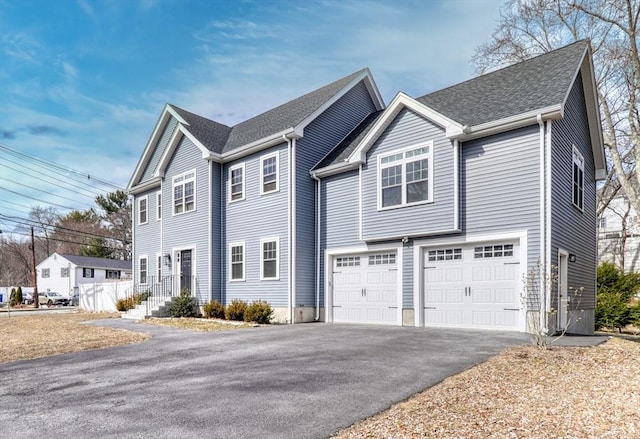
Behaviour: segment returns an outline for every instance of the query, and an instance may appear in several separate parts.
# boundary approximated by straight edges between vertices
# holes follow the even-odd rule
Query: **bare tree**
[[[592,47],[607,159],[611,166],[607,182],[619,185],[637,212],[640,211],[640,191],[630,181],[640,156],[640,115],[637,104],[640,91],[640,60],[638,47],[637,32],[640,15],[640,6],[638,0],[508,0],[503,7],[497,28],[489,41],[477,49],[473,61],[480,72],[514,63],[582,39],[589,39]],[[601,207],[606,206],[611,198],[600,199]],[[616,191],[607,191],[606,196],[616,196]]]

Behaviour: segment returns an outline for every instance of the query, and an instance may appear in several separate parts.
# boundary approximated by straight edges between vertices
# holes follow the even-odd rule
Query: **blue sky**
[[[472,77],[474,70],[469,61],[476,47],[489,39],[499,17],[500,0],[415,0],[375,1],[353,0],[300,1],[78,0],[0,0],[0,144],[48,162],[55,162],[88,175],[125,186],[166,101],[209,118],[231,125],[367,66],[370,68],[386,103],[400,90],[416,97]],[[63,206],[83,209],[93,205],[89,194],[109,190],[86,180],[88,194],[25,174],[18,178],[5,159],[17,160],[0,149],[0,213],[25,217],[28,206],[45,204],[33,199],[50,201]],[[62,182],[69,172],[51,172],[48,177]]]

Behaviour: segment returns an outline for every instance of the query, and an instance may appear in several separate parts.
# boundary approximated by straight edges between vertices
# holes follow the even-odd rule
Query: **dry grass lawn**
[[[0,320],[0,332],[2,339],[0,346],[0,363],[37,358],[64,353],[115,346],[139,342],[148,339],[150,335],[129,331],[83,324],[79,322],[90,320],[121,317],[119,313],[92,313],[79,312],[60,314],[46,314],[25,316],[13,315],[9,318],[3,316]]]
[[[221,331],[242,328],[247,328],[257,326],[254,324],[239,322],[229,322],[218,320],[191,318],[149,318],[141,321],[144,323],[191,330],[211,332],[216,331]]]
[[[342,439],[365,438],[640,438],[640,342],[613,339],[603,345],[589,348],[556,348],[544,350],[529,346],[510,348],[486,362],[453,377],[381,413],[339,432],[335,437]]]

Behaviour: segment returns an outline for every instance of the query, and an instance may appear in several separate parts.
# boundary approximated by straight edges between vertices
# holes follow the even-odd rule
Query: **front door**
[[[181,250],[179,253],[180,279],[180,291],[186,289],[192,292],[192,250]]]

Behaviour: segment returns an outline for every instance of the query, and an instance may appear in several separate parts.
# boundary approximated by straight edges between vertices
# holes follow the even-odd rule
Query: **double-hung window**
[[[245,165],[244,163],[234,166],[229,169],[229,202],[237,201],[245,199]]]
[[[433,185],[433,142],[427,142],[387,154],[378,157],[379,172],[378,179],[379,185],[378,208],[385,209],[413,205],[432,201]]]
[[[60,277],[64,278],[68,278],[69,276],[69,267],[61,267]]]
[[[279,280],[279,238],[268,238],[260,240],[261,250],[261,280]]]
[[[196,171],[194,170],[173,177],[173,214],[176,215],[196,210],[195,209],[195,199]]]
[[[275,153],[267,155],[261,157],[260,162],[260,179],[261,183],[260,190],[260,194],[265,194],[278,191],[279,189],[278,173],[279,169],[279,153],[275,151]]]
[[[245,246],[244,242],[238,242],[236,243],[231,243],[229,246],[229,269],[230,273],[229,275],[231,281],[245,281]]]
[[[50,276],[50,269],[48,268],[43,268],[41,274],[42,274],[42,278],[49,278]]]
[[[140,225],[149,223],[148,222],[148,196],[144,196],[139,198],[138,199],[138,224]]]
[[[120,279],[121,277],[121,272],[118,270],[106,270],[105,275],[107,280],[108,279]]]
[[[141,256],[139,259],[139,276],[138,281],[139,279],[139,284],[147,284],[148,264],[148,258],[145,256]]]
[[[94,278],[94,269],[92,268],[83,268],[83,278]]]
[[[572,201],[574,206],[583,211],[584,195],[584,159],[583,157],[574,146],[573,151],[572,195]]]

